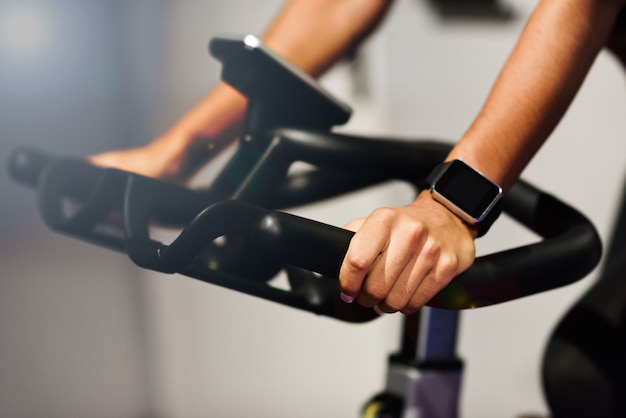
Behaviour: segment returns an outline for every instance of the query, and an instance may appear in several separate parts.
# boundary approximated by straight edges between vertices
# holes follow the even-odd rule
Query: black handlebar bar
[[[239,200],[215,199],[208,194],[122,171],[95,167],[82,160],[53,158],[39,152],[22,149],[14,153],[10,160],[10,171],[14,179],[38,189],[39,208],[46,223],[57,231],[127,253],[132,260],[142,267],[167,273],[175,272],[294,307],[350,321],[364,321],[374,317],[371,312],[337,302],[336,278],[353,233],[343,229]],[[500,303],[567,285],[587,275],[600,260],[601,244],[596,231],[587,218],[570,206],[523,181],[518,181],[505,198],[503,211],[544,238],[540,242],[477,258],[473,266],[456,278],[427,305],[452,309],[472,308]],[[251,277],[212,267],[211,257],[219,259],[219,254],[207,257],[204,253],[215,240],[224,236],[244,241],[255,257],[264,261],[259,265],[273,272],[285,266],[294,266],[309,273],[325,290],[312,296],[277,289]],[[150,238],[149,230],[154,218],[185,226],[175,240],[167,245]],[[422,163],[432,161],[432,167],[440,160],[442,148],[426,143],[419,158]],[[123,212],[123,220],[114,232],[110,232],[110,213],[116,210]],[[76,200],[80,206],[67,213],[63,202],[68,199]]]
[[[537,243],[477,258],[472,267],[460,276],[428,303],[429,306],[456,309],[472,308],[500,303],[545,291],[568,284],[586,275],[598,262],[600,255],[600,242],[595,230],[584,216],[562,202],[524,182],[518,182],[506,198],[506,210],[525,225],[542,236],[544,240]],[[340,228],[281,212],[268,210],[236,201],[225,201],[213,205],[204,210],[180,236],[168,246],[162,246],[160,252],[162,262],[174,271],[180,271],[200,252],[203,239],[214,239],[226,233],[231,226],[228,220],[234,218],[251,220],[236,226],[251,233],[247,238],[256,241],[260,248],[279,257],[282,263],[293,265],[331,277],[336,278],[353,233]]]
[[[301,309],[350,321],[365,321],[376,316],[373,311],[340,302],[337,275],[353,233],[349,231],[275,210],[316,201],[390,179],[405,180],[415,186],[448,154],[450,146],[442,143],[386,139],[382,140],[333,134],[330,127],[347,122],[352,110],[320,87],[313,79],[277,56],[252,35],[244,38],[213,38],[209,52],[222,62],[222,79],[248,97],[243,134],[239,149],[208,190],[196,191],[119,170],[98,168],[83,160],[54,157],[34,150],[20,149],[10,157],[9,168],[13,179],[38,189],[38,205],[45,223],[57,231],[126,253],[137,265],[157,271],[182,274]],[[594,226],[574,208],[524,182],[519,180],[504,199],[504,211],[541,236],[544,241],[478,258],[472,267],[454,280],[428,303],[432,306],[460,309],[496,304],[569,284],[587,275],[600,260],[601,244]],[[150,227],[153,223],[184,228],[168,246],[150,237]],[[266,284],[281,269],[287,270],[292,288],[289,292]],[[297,160],[317,166],[317,170],[300,174],[288,173],[289,166]]]

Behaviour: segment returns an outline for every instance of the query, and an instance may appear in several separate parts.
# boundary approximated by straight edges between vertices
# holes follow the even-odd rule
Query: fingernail
[[[342,292],[340,294],[340,299],[346,303],[350,304],[351,303],[355,300],[355,297],[353,296],[348,295]]]
[[[387,314],[387,313],[383,311],[377,306],[377,305],[373,307],[373,309],[378,315],[382,316]]]

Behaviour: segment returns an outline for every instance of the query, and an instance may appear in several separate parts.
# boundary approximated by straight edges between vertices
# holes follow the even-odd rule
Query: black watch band
[[[502,199],[499,199],[489,212],[482,222],[477,225],[478,231],[477,238],[484,236],[499,217],[502,212]]]
[[[478,237],[484,236],[502,212],[502,189],[495,183],[461,160],[453,160],[436,166],[424,182],[425,187],[429,190],[433,198],[455,214],[464,221],[478,230]]]

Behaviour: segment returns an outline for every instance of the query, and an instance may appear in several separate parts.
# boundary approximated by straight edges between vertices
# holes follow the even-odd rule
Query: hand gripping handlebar
[[[353,233],[344,229],[241,200],[225,199],[207,191],[201,192],[118,170],[97,168],[80,159],[56,158],[34,150],[21,149],[11,155],[9,167],[14,179],[30,186],[36,186],[40,211],[45,222],[57,231],[126,253],[136,263],[142,267],[166,273],[178,273],[286,305],[348,321],[360,322],[374,318],[370,310],[339,302],[336,278]],[[562,201],[521,180],[513,186],[504,201],[504,212],[541,237],[541,241],[477,258],[468,270],[456,278],[429,302],[429,306],[453,309],[462,309],[493,305],[567,285],[584,277],[597,265],[601,255],[601,243],[595,228],[585,216]],[[403,177],[401,165],[412,163],[401,147],[409,147],[420,166],[413,165],[414,173],[425,174],[439,162],[449,146],[415,142],[366,141],[359,146],[361,164],[368,165],[368,158],[406,159],[403,164],[391,164],[398,172],[393,177]],[[220,267],[219,239],[244,242],[246,248],[237,264],[246,264],[249,257],[255,258],[256,268],[274,273],[282,268],[287,268],[306,278],[304,287],[288,290],[272,287],[263,280],[256,280],[250,272],[240,274]],[[176,238],[168,245],[150,237],[150,227],[155,223],[183,226]],[[117,222],[117,230],[111,232],[111,212],[123,213],[123,220]],[[325,150],[329,164],[342,164],[338,154]],[[68,199],[75,204],[71,211],[66,208]],[[375,151],[384,146],[389,156]],[[325,142],[318,137],[316,143],[323,148]],[[283,196],[275,196],[277,200],[289,201]]]

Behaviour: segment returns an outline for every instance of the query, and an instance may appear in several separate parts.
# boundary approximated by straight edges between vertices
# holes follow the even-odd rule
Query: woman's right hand
[[[187,184],[196,173],[209,161],[215,150],[207,146],[181,146],[182,141],[177,141],[167,136],[163,136],[146,145],[128,149],[110,151],[88,157],[89,161],[95,165],[123,170],[177,184]],[[205,141],[197,141],[201,144]]]

